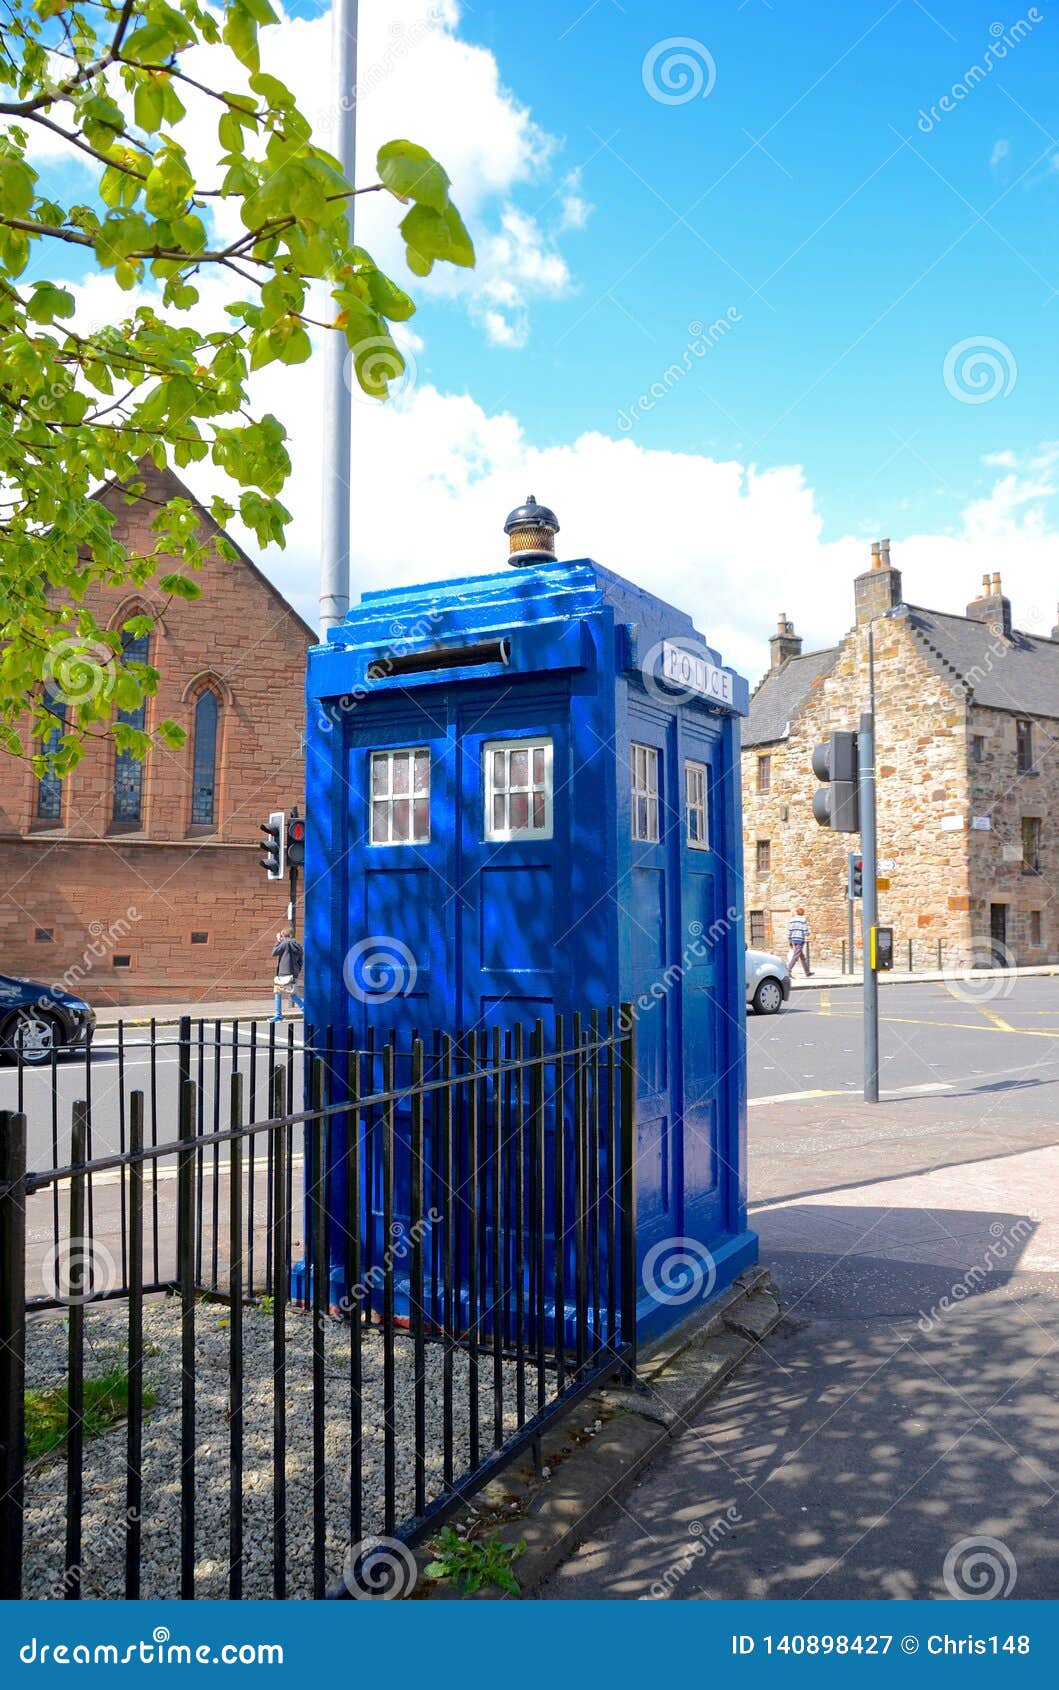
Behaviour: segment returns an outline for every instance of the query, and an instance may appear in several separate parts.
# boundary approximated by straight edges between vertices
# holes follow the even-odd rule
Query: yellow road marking
[[[1042,1037],[1049,1039],[1059,1038],[1059,1032],[1052,1031],[995,1026],[983,1026],[979,1023],[955,1023],[933,1020],[921,1020],[910,1017],[881,1016],[880,1021],[896,1024],[908,1024],[928,1028],[949,1028],[982,1032],[1008,1032],[1020,1036]],[[848,1011],[835,1012],[836,1018],[862,1019],[859,1013]]]
[[[1006,1021],[996,1012],[983,1007],[978,1011],[991,1022],[1001,1031],[1009,1032],[1015,1032],[1020,1031]]]
[[[824,989],[820,993],[819,1008],[819,1013],[826,1015],[832,1014],[831,995],[830,990]]]

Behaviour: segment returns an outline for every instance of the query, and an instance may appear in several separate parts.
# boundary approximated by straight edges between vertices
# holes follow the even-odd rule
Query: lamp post
[[[325,372],[321,547],[320,632],[325,637],[327,628],[342,621],[349,607],[349,580],[351,465],[351,393],[346,374],[348,351],[344,335],[336,330],[327,332],[324,349]],[[355,157],[358,0],[333,0],[332,74],[336,106],[335,154],[350,185],[354,187]],[[351,240],[353,234],[355,202],[351,199],[347,210]]]

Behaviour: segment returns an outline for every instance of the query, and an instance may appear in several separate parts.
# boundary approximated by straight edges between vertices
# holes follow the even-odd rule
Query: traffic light
[[[305,856],[305,820],[297,816],[296,806],[292,811],[286,825],[286,859],[288,867],[294,868],[303,865]]]
[[[859,854],[849,853],[847,861],[848,865],[847,898],[851,900],[863,897],[863,858]]]
[[[828,784],[815,791],[813,798],[813,814],[819,824],[839,831],[858,832],[860,828],[859,808],[857,735],[850,731],[833,732],[828,741],[816,746],[812,755],[812,768],[817,777]]]
[[[259,824],[265,837],[263,844],[264,854],[260,860],[261,866],[265,869],[270,880],[277,880],[283,878],[285,847],[285,816],[283,812],[271,812],[266,823]]]

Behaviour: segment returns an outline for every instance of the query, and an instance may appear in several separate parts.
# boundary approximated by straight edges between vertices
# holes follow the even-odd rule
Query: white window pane
[[[534,837],[550,838],[552,833],[552,784],[551,741],[525,739],[483,746],[483,763],[486,771],[485,812],[485,837],[502,841]]]
[[[371,754],[371,843],[382,845],[427,841],[430,836],[429,805],[430,779],[430,753],[427,747],[375,752]]]

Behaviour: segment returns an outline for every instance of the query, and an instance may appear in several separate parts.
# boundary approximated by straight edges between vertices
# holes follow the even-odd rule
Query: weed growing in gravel
[[[63,1385],[46,1390],[28,1391],[25,1396],[26,1446],[28,1459],[36,1459],[60,1447],[66,1440],[69,1407],[67,1386]],[[83,1425],[85,1438],[97,1437],[127,1416],[129,1403],[129,1375],[124,1369],[114,1369],[95,1378],[86,1377],[84,1381]],[[148,1410],[157,1400],[157,1392],[146,1386],[143,1391],[143,1408]]]
[[[494,1533],[487,1540],[479,1541],[462,1538],[453,1528],[447,1526],[433,1543],[437,1557],[428,1564],[426,1571],[427,1577],[451,1580],[461,1594],[469,1595],[490,1584],[512,1595],[519,1595],[519,1587],[510,1564],[524,1552],[525,1543],[523,1539],[512,1545],[502,1544]]]

